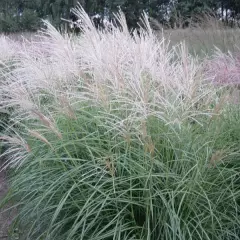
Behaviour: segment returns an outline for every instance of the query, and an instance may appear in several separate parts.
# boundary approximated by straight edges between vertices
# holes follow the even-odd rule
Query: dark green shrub
[[[33,10],[29,9],[25,9],[27,10],[24,10],[22,16],[20,18],[19,26],[22,30],[27,31],[34,31],[38,30],[40,22],[40,18],[39,20],[37,13]]]

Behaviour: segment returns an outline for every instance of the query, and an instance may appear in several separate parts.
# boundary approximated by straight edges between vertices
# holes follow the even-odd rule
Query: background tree
[[[185,27],[189,25],[189,23],[196,20],[195,16],[200,16],[208,12],[212,12],[219,15],[226,24],[233,25],[236,21],[240,19],[240,0],[79,0],[80,3],[84,8],[88,14],[93,15],[97,13],[103,16],[105,15],[112,17],[113,13],[117,11],[120,7],[126,15],[129,28],[133,28],[137,27],[137,22],[143,11],[147,12],[150,17],[161,23],[167,24],[173,27]],[[0,0],[0,30],[2,31],[9,32],[31,30],[31,31],[35,30],[39,27],[40,19],[48,19],[57,27],[61,27],[61,18],[69,19],[70,9],[77,4],[78,0]]]

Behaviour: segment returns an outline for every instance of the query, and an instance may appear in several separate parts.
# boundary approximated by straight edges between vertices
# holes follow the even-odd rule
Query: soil
[[[1,209],[0,207],[0,240],[8,240],[12,239],[9,236],[9,228],[13,220],[16,213],[16,210],[14,209],[6,211],[6,208],[7,210],[9,206],[7,206]],[[0,202],[7,193],[8,189],[7,179],[6,176],[6,172],[2,171],[0,171]]]

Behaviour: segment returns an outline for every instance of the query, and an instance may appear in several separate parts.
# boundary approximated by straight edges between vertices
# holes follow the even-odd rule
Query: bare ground
[[[15,209],[8,211],[5,210],[9,207],[7,205],[6,207],[2,209],[0,207],[0,240],[6,240],[10,239],[8,236],[8,231],[11,224],[16,213],[16,211]],[[4,171],[0,171],[0,202],[7,193],[8,189],[6,174]]]

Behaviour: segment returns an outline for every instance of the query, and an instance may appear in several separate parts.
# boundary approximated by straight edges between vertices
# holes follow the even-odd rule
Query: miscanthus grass
[[[20,212],[14,224],[23,228],[25,239],[73,240],[78,239],[104,240],[141,239],[155,240],[170,239],[175,240],[204,239],[240,239],[239,196],[239,155],[237,147],[238,135],[231,126],[230,122],[239,122],[235,115],[239,113],[239,109],[231,106],[230,97],[225,90],[215,86],[205,74],[199,61],[188,54],[186,46],[182,44],[173,48],[163,39],[159,41],[152,32],[146,16],[143,15],[140,34],[128,32],[124,15],[120,12],[116,17],[118,24],[112,26],[112,30],[102,32],[94,28],[86,13],[79,7],[74,11],[83,21],[81,37],[62,36],[47,22],[48,29],[40,34],[39,41],[25,48],[16,56],[16,63],[6,83],[0,87],[4,97],[1,103],[5,109],[11,108],[11,118],[4,134],[0,137],[3,143],[7,143],[9,147],[3,155],[8,159],[4,166],[11,169],[11,188],[3,203],[13,199]]]

